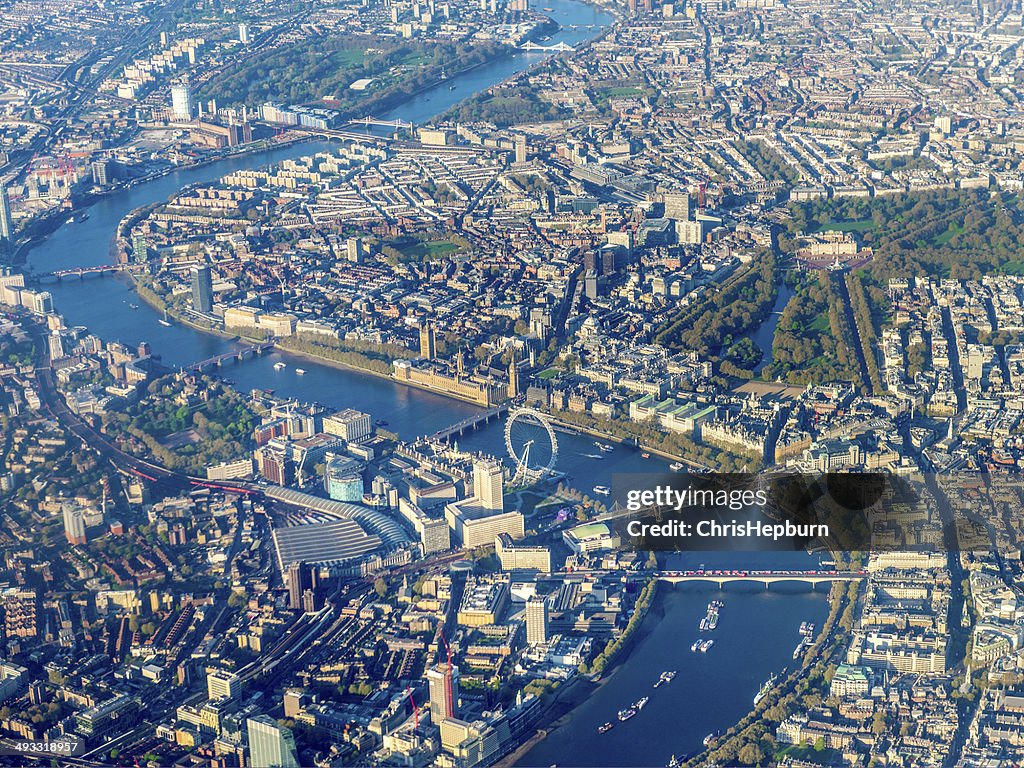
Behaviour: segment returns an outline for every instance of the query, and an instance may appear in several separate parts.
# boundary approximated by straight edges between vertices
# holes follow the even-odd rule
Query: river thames
[[[591,696],[520,760],[519,765],[655,766],[697,751],[706,733],[727,728],[748,712],[762,680],[791,664],[801,621],[823,622],[828,610],[826,592],[795,586],[764,587],[738,584],[720,592],[701,585],[664,586],[626,659]],[[388,429],[407,439],[429,434],[474,412],[477,407],[355,371],[341,369],[274,351],[219,370],[241,390],[272,389],[279,396],[362,410],[388,422]],[[174,173],[104,197],[90,208],[87,221],[64,225],[28,254],[29,267],[38,272],[110,263],[109,248],[120,220],[135,207],[165,200],[186,184],[209,181],[235,169],[257,167],[331,148],[329,142],[314,142],[255,153]],[[102,339],[134,345],[146,340],[167,366],[185,365],[232,349],[234,342],[178,325],[162,326],[157,312],[140,301],[125,278],[112,277],[48,285],[57,307],[70,325],[83,325]],[[460,101],[540,61],[544,55],[518,52],[429,89],[382,117],[422,123]],[[569,482],[588,494],[598,484],[610,485],[612,472],[664,471],[666,461],[642,458],[637,450],[622,445],[597,460],[591,438],[559,432],[559,469],[569,475]],[[564,27],[549,40],[577,45],[611,23],[610,14],[573,0],[548,0],[552,18]],[[799,568],[815,562],[804,554],[707,554],[673,555],[669,567],[776,567]],[[706,655],[689,652],[698,624],[710,599],[722,599],[725,603],[714,646]],[[461,446],[503,456],[503,425],[494,422],[460,440]],[[599,737],[596,729],[602,722],[614,720],[616,711],[646,694],[652,699],[638,716]],[[660,672],[678,669],[675,681],[654,691],[651,687]],[[774,322],[756,341],[768,351]],[[294,372],[298,365],[307,371],[303,377]],[[273,367],[279,360],[287,365],[280,371]]]

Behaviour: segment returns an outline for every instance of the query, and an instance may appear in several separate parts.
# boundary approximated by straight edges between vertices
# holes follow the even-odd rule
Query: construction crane
[[[708,184],[710,180],[707,176],[699,175],[695,178],[697,179],[696,187],[698,195],[698,209],[702,211],[706,209],[707,205],[706,194]]]
[[[417,705],[413,696],[412,690],[409,686],[406,689],[411,705],[412,704],[414,715],[414,730],[418,730],[419,720],[419,710]]]

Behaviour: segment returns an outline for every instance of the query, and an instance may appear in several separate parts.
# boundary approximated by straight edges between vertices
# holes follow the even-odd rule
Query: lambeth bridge
[[[260,344],[255,344],[237,349],[185,366],[184,370],[202,373],[209,369],[222,366],[226,362],[238,362],[248,357],[253,357],[262,354],[275,346],[273,341]]]

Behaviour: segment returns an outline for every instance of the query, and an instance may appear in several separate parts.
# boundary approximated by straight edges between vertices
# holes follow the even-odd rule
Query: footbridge
[[[659,580],[675,584],[686,582],[708,582],[717,584],[720,588],[729,583],[738,582],[748,582],[763,583],[767,589],[772,583],[790,582],[814,585],[839,581],[857,581],[867,577],[867,571],[786,570],[699,570],[695,571],[658,571],[656,576]]]

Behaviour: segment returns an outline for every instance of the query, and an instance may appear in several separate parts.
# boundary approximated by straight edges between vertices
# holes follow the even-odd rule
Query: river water
[[[688,651],[707,601],[720,593],[697,585],[664,588],[629,656],[607,682],[558,728],[523,757],[521,765],[654,766],[696,750],[706,732],[726,728],[748,711],[760,681],[789,663],[801,620],[821,622],[828,610],[824,592],[776,585],[770,590],[736,584],[724,591],[725,607],[713,650],[704,656]],[[477,407],[351,370],[342,370],[284,353],[275,352],[220,369],[241,390],[270,388],[282,396],[363,410],[388,421],[388,428],[406,439],[429,434],[474,412]],[[161,326],[158,313],[139,300],[123,276],[47,285],[68,324],[85,326],[101,338],[133,345],[146,340],[167,365],[184,365],[230,350],[235,343],[178,325]],[[185,184],[210,181],[238,168],[252,168],[330,148],[328,142],[317,142],[256,153],[174,173],[103,198],[90,208],[87,221],[63,226],[28,254],[29,267],[38,272],[110,263],[109,247],[119,222],[131,209],[167,199]],[[518,52],[429,89],[383,117],[423,123],[464,99],[541,61],[545,54]],[[585,493],[597,484],[610,485],[612,472],[664,471],[666,463],[658,458],[643,459],[636,450],[621,446],[599,458],[591,438],[559,432],[559,468]],[[577,44],[611,23],[611,15],[575,0],[545,0],[552,17],[564,27],[547,42]],[[462,438],[462,446],[503,455],[503,424],[493,423]],[[651,695],[651,703],[632,720],[599,737],[595,728],[641,695]],[[728,556],[730,568],[762,565],[759,555],[679,555],[680,568]],[[775,555],[771,564],[789,568],[808,565],[807,555]],[[650,686],[663,669],[679,669],[676,681],[653,692]],[[756,341],[770,352],[770,336]],[[280,360],[288,366],[279,372],[272,367]],[[299,365],[307,371],[303,377],[294,373]]]
[[[800,622],[812,621],[820,628],[829,611],[825,586],[814,592],[809,586],[773,584],[768,591],[761,585],[737,583],[723,589],[699,583],[672,586],[664,582],[639,634],[621,667],[546,737],[519,759],[518,766],[665,766],[674,754],[681,759],[701,750],[703,738],[710,733],[725,730],[749,712],[758,689],[770,675],[793,667],[792,653],[800,639]],[[816,564],[802,553],[742,553],[739,565],[735,553],[687,553],[668,556],[668,567],[675,569],[697,568],[703,563],[709,568],[789,568]],[[724,602],[717,630],[700,634],[698,626],[711,599]],[[651,697],[649,703],[631,720],[619,723],[615,713],[643,696]],[[689,646],[700,637],[716,640],[708,653],[693,653]],[[677,670],[677,676],[670,684],[652,688],[662,671]],[[613,721],[613,729],[602,735],[597,730],[602,723]]]

